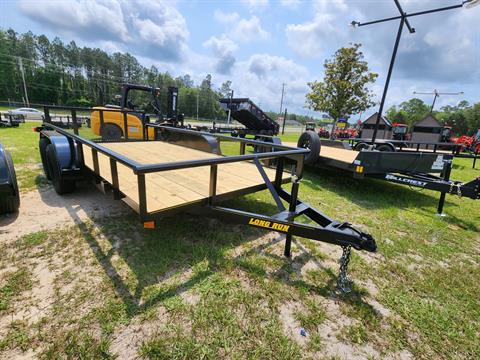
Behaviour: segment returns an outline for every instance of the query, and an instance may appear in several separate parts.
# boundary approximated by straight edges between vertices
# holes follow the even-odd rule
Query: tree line
[[[454,133],[460,135],[464,134],[469,135],[475,134],[480,127],[480,101],[472,105],[468,102],[463,100],[454,106],[449,105],[441,107],[438,111],[433,110],[432,115],[443,124],[451,126]],[[423,100],[417,98],[413,98],[403,102],[398,106],[393,106],[386,112],[385,116],[389,121],[407,124],[410,127],[417,121],[421,120],[431,112],[431,106],[426,104]]]
[[[65,43],[56,36],[52,41],[44,35],[35,35],[31,32],[20,34],[11,29],[5,30],[0,29],[0,101],[6,102],[25,103],[21,67],[23,67],[29,102],[33,104],[50,104],[87,107],[99,105],[119,103],[115,96],[120,94],[121,83],[141,84],[160,88],[160,103],[162,110],[167,108],[167,90],[169,86],[179,87],[178,111],[188,117],[208,119],[217,120],[226,120],[227,114],[220,106],[218,100],[229,95],[231,91],[231,81],[227,81],[215,88],[211,74],[207,74],[200,84],[195,84],[190,75],[174,77],[167,72],[161,72],[156,66],[144,67],[132,54],[117,52],[109,54],[102,49],[78,46],[74,41]],[[145,110],[150,102],[147,94],[132,92],[134,103]],[[302,115],[290,114],[290,118],[306,121]],[[276,113],[271,116],[276,119]]]

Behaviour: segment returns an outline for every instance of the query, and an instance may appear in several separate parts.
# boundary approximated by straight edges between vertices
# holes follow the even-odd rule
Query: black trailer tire
[[[51,175],[51,171],[49,168],[46,153],[46,149],[47,147],[50,143],[49,139],[45,137],[41,137],[39,141],[39,150],[41,157],[42,164],[44,173],[47,179],[50,180],[52,179]]]
[[[369,145],[367,143],[363,142],[359,142],[354,146],[353,150],[358,151],[360,151],[368,149]]]
[[[102,129],[101,133],[103,141],[104,140],[120,140],[123,135],[123,133],[122,129],[118,126],[114,124],[105,124]]]
[[[395,147],[391,144],[382,144],[378,146],[377,145],[376,150],[377,150],[381,152],[394,152],[396,151]]]
[[[57,194],[61,195],[71,193],[75,190],[75,181],[69,180],[64,179],[61,173],[60,165],[57,158],[55,150],[54,145],[50,144],[46,148],[46,156],[50,173],[52,179],[52,183]]]
[[[309,149],[311,151],[305,155],[305,164],[311,164],[315,163],[318,159],[320,154],[321,146],[321,141],[317,133],[313,131],[305,131],[300,137],[297,143],[297,147]]]
[[[9,152],[5,151],[5,157],[7,169],[8,174],[9,174],[13,189],[16,194],[11,194],[4,196],[0,198],[0,214],[11,213],[17,212],[20,205],[20,199],[18,185],[15,171],[13,163],[11,156]]]

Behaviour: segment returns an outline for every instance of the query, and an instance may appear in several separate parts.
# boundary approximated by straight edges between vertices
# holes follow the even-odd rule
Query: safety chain
[[[456,186],[457,190],[457,195],[458,197],[462,197],[461,184],[454,184],[453,181],[450,185],[449,194],[453,194],[454,190],[454,186]]]
[[[337,281],[337,287],[341,293],[347,293],[351,292],[351,280],[348,278],[347,271],[351,253],[351,245],[346,246],[342,246],[343,251],[340,259],[339,260],[340,266],[339,275]]]

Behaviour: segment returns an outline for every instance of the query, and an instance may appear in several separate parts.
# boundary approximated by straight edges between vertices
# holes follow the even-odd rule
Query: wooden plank
[[[159,211],[205,200],[209,195],[210,166],[200,167],[150,173],[145,175],[147,196],[147,212]],[[112,143],[101,143],[106,147],[141,164],[153,164],[192,160],[215,158],[219,155],[204,152],[158,141],[149,141],[147,142]],[[255,165],[248,161],[218,165],[217,195],[223,195],[265,184]],[[117,163],[120,191],[127,196],[125,202],[138,211],[138,192],[137,177],[132,170],[124,165]],[[112,180],[109,158],[99,153],[99,166],[100,176],[108,181]],[[90,147],[84,145],[83,149],[86,166],[93,170],[93,161]],[[275,176],[275,170],[264,168],[268,176],[273,182]],[[289,174],[285,173],[284,179],[289,179]]]
[[[322,145],[320,151],[319,156],[332,159],[350,164],[356,159],[358,155],[358,151],[351,150],[338,148]],[[283,145],[294,147],[297,147],[296,143],[287,142]]]

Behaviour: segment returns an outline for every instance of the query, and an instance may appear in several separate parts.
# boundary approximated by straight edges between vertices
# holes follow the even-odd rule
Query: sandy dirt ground
[[[105,195],[93,186],[85,184],[77,189],[73,194],[63,195],[64,196],[57,195],[52,187],[46,187],[25,193],[21,195],[21,203],[19,213],[11,215],[0,215],[0,243],[4,243],[15,239],[23,235],[43,230],[53,229],[64,224],[74,224],[90,219],[119,215],[123,213],[133,212],[128,206],[121,201],[115,201],[110,195]]]

